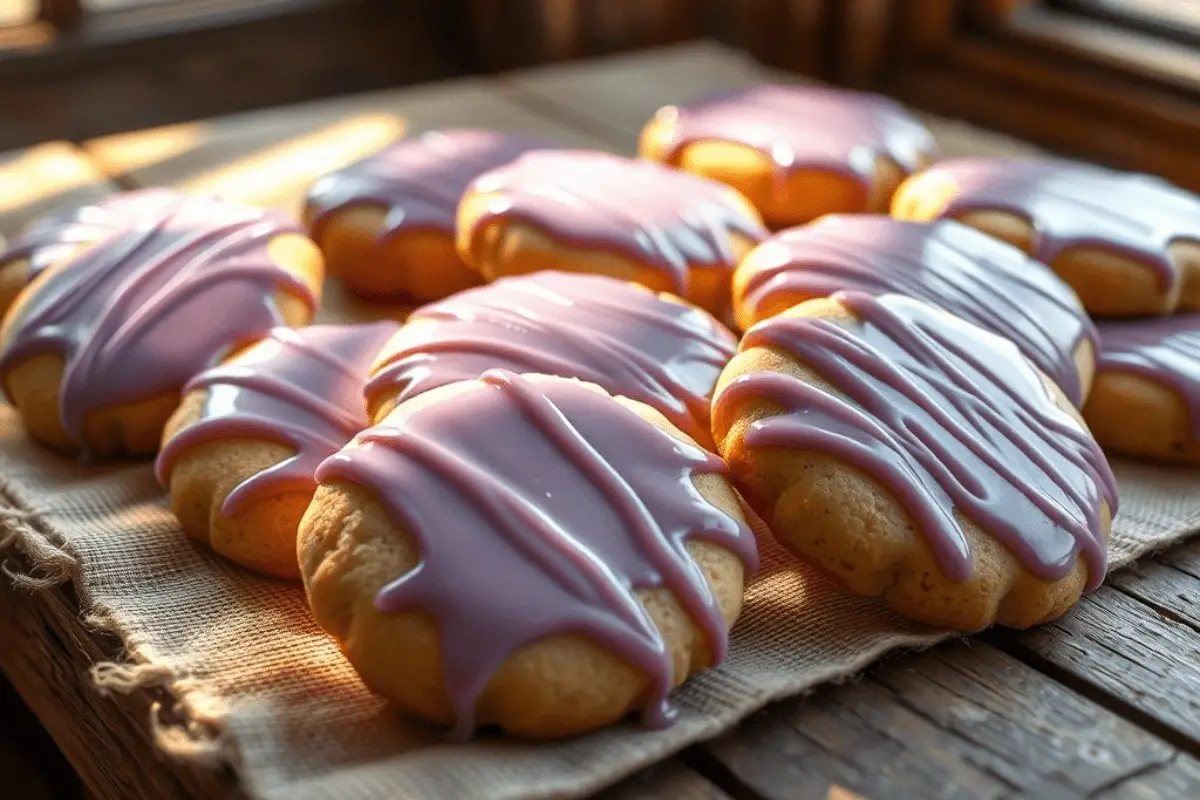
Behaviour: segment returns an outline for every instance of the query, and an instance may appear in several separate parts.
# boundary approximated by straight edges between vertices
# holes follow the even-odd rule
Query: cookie
[[[1010,242],[1052,268],[1076,291],[1089,312],[1099,315],[1165,314],[1180,309],[1200,309],[1200,198],[1155,177],[1115,171],[1067,160],[964,159],[940,163],[906,181],[895,195],[892,215],[904,219],[924,221],[949,216]]]
[[[1008,341],[910,297],[849,292],[807,302],[751,328],[721,378],[713,406],[713,428],[718,447],[754,507],[789,551],[822,566],[855,594],[883,597],[898,613],[935,625],[975,632],[993,623],[1025,628],[1065,614],[1085,589],[1098,586],[1106,571],[1106,543],[1117,500],[1115,481],[1101,450],[1066,397]]]
[[[206,197],[181,195],[175,203],[120,224],[109,236],[47,270],[19,294],[0,331],[0,383],[33,438],[60,451],[96,456],[149,454],[157,451],[165,422],[179,405],[182,388],[190,379],[237,348],[262,338],[275,326],[307,324],[317,306],[323,269],[319,251],[297,225],[279,214]]]
[[[673,424],[706,447],[712,447],[708,406],[719,374],[734,352],[737,342],[731,333],[707,313],[667,294],[659,295],[638,285],[600,276],[547,272],[499,280],[417,310],[383,350],[366,391],[371,417],[378,420],[399,404],[430,390],[456,381],[474,379],[493,368],[582,379],[655,408]]]
[[[766,85],[712,94],[689,105],[662,107],[642,131],[639,148],[642,157],[726,183],[749,199],[770,227],[777,229],[802,224],[827,213],[886,212],[893,192],[903,179],[932,161],[936,148],[932,134],[900,105],[884,96],[813,86],[776,86]]]
[[[1095,437],[1107,451],[1173,462],[1200,462],[1200,313],[1185,313],[1165,317],[1106,321],[1099,322],[1100,348],[1095,386],[1084,408],[1084,415]]]
[[[876,294],[895,293],[923,300],[1014,342],[1034,364],[1047,373],[1077,407],[1083,405],[1093,374],[1096,349],[1095,330],[1074,292],[1047,268],[1011,245],[949,219],[927,224],[898,221],[879,215],[831,215],[811,224],[778,233],[750,253],[739,266],[734,279],[734,305],[737,322],[744,329],[808,299],[823,297],[844,289]]]
[[[377,299],[431,301],[481,282],[479,274],[465,266],[455,250],[455,216],[460,198],[470,182],[480,174],[507,163],[520,154],[551,145],[511,134],[479,130],[446,130],[400,140],[377,153],[317,180],[308,192],[304,215],[312,237],[324,253],[328,270],[354,293]]]
[[[738,260],[767,234],[756,212],[741,195],[721,184],[654,164],[591,151],[540,151],[525,155],[476,179],[465,193],[458,212],[458,249],[464,260],[487,279],[550,270],[603,274],[681,296],[723,318],[729,307],[730,278]]]
[[[368,325],[322,325],[298,329],[274,328],[267,337],[193,379],[186,388],[183,403],[167,423],[156,467],[157,478],[170,492],[172,508],[184,531],[225,557],[268,575],[299,579],[295,532],[316,488],[315,468],[369,425],[363,394],[368,369],[382,346],[398,327],[397,323],[381,322]]]
[[[481,726],[495,725],[512,734],[540,738],[567,736],[608,725],[637,710],[648,725],[666,725],[673,717],[667,694],[689,676],[723,660],[729,629],[740,612],[744,580],[757,566],[757,547],[720,459],[700,448],[651,408],[578,381],[495,370],[475,380],[440,387],[396,408],[381,425],[368,429],[318,469],[320,486],[300,527],[299,552],[308,599],[319,624],[335,637],[367,685],[411,713],[450,726],[461,740]]]
[[[79,250],[96,242],[139,215],[157,213],[161,209],[178,202],[181,194],[172,189],[152,188],[113,194],[89,203],[64,207],[37,219],[0,254],[0,318],[4,314],[20,291],[49,266],[64,260]]]

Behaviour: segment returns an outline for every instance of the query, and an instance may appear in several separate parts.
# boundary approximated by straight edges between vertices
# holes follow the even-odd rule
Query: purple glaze
[[[725,185],[656,164],[593,151],[540,151],[527,154],[474,180],[467,192],[497,195],[472,226],[472,239],[498,220],[518,220],[546,232],[553,239],[566,240],[579,246],[620,252],[661,272],[676,295],[687,293],[689,265],[733,270],[737,262],[729,238],[738,233],[757,242],[768,235],[760,220]]]
[[[387,237],[401,230],[431,229],[453,234],[459,200],[469,183],[484,172],[508,163],[521,154],[534,150],[552,148],[551,144],[522,136],[486,130],[448,130],[427,133],[395,142],[377,153],[319,179],[309,190],[306,204],[315,214],[311,227],[315,238],[331,214],[356,205],[379,205],[389,209],[380,237]]]
[[[783,191],[786,177],[795,171],[814,170],[833,172],[855,180],[862,189],[864,209],[877,158],[888,157],[910,174],[937,149],[931,133],[898,103],[879,95],[818,87],[767,85],[714,93],[686,106],[668,106],[658,111],[656,119],[670,126],[673,135],[668,146],[667,160],[674,163],[683,147],[703,141],[738,143],[772,158],[778,170],[775,191]]]
[[[420,324],[406,348],[389,356],[366,387],[369,399],[398,388],[397,403],[454,381],[473,379],[492,368],[576,378],[598,384],[611,393],[639,400],[662,412],[671,422],[703,444],[710,444],[709,401],[718,376],[735,351],[736,339],[707,313],[691,306],[664,300],[652,292],[622,281],[601,276],[547,272],[503,279],[418,309],[409,319]]]
[[[274,262],[266,249],[274,237],[303,231],[283,215],[202,196],[186,196],[176,205],[126,221],[100,244],[73,258],[65,268],[48,274],[36,291],[9,319],[8,338],[0,352],[0,372],[36,352],[61,353],[66,363],[60,394],[60,415],[66,432],[84,450],[83,419],[92,410],[135,401],[163,392],[180,390],[192,377],[213,364],[236,345],[257,340],[283,321],[272,295],[285,290],[301,298],[315,311],[318,299],[304,282]]]
[[[1083,403],[1083,389],[1073,355],[1084,338],[1095,344],[1095,330],[1073,291],[1046,266],[1029,258],[1019,249],[950,219],[930,224],[897,221],[881,215],[828,216],[810,225],[781,232],[761,245],[754,262],[759,266],[747,280],[743,304],[754,312],[782,293],[789,296],[822,297],[840,290],[904,294],[933,304],[1016,343],[1023,353],[1058,384],[1077,407]]]
[[[534,381],[496,369],[481,376],[482,386],[392,419],[394,423],[368,429],[317,469],[319,482],[350,481],[373,489],[392,515],[411,532],[422,558],[418,567],[383,588],[375,606],[386,614],[421,610],[433,615],[438,628],[444,681],[456,719],[455,734],[462,740],[473,733],[475,701],[507,657],[538,640],[567,633],[587,637],[647,673],[652,686],[643,717],[649,724],[667,724],[672,716],[666,697],[672,687],[672,667],[662,638],[633,591],[660,587],[671,590],[709,640],[715,664],[723,660],[729,643],[725,623],[705,578],[685,548],[692,538],[734,551],[750,573],[757,569],[757,546],[751,530],[707,502],[691,482],[696,473],[726,473],[725,464],[714,455],[676,440],[612,399],[569,380]]]
[[[746,333],[740,348],[779,347],[814,369],[851,402],[778,371],[749,373],[736,378],[715,398],[714,405],[750,398],[778,403],[786,412],[754,422],[744,438],[749,448],[782,447],[822,452],[846,461],[883,482],[907,510],[926,537],[946,578],[960,582],[972,576],[972,553],[954,512],[959,512],[993,536],[1039,578],[1055,581],[1067,575],[1081,552],[1089,569],[1089,589],[1099,585],[1106,571],[1106,548],[1100,517],[1100,500],[1116,512],[1118,489],[1103,452],[1081,423],[1057,406],[1050,392],[1012,343],[906,296],[847,292],[834,295],[862,321],[852,329],[812,318],[780,316],[761,322]]]
[[[176,190],[164,188],[151,188],[113,194],[91,202],[61,208],[38,218],[0,254],[0,266],[21,259],[29,259],[28,280],[32,280],[46,268],[74,252],[79,246],[93,244],[144,215],[157,215],[177,206],[187,198]]]
[[[1104,321],[1097,324],[1101,344],[1097,367],[1097,374],[1117,372],[1132,373],[1169,386],[1177,392],[1186,404],[1196,439],[1200,439],[1200,313],[1185,313],[1168,316],[1124,321]]]
[[[1028,220],[1034,231],[1031,256],[1050,265],[1064,250],[1079,247],[1089,247],[1119,254],[1149,266],[1158,273],[1163,291],[1170,291],[1179,280],[1178,270],[1171,261],[1168,248],[1175,240],[1200,240],[1200,198],[1153,176],[1120,172],[1066,160],[967,159],[942,162],[927,172],[951,181],[957,189],[940,215],[959,217],[973,211],[997,209]]]
[[[313,474],[317,466],[369,425],[363,395],[367,372],[381,347],[400,327],[394,322],[380,322],[368,325],[322,325],[299,329],[278,327],[254,347],[229,362],[210,368],[189,382],[184,392],[201,389],[207,392],[200,418],[175,434],[162,449],[156,463],[156,473],[162,486],[169,487],[171,472],[178,457],[196,444],[223,439],[247,438],[274,441],[291,447],[295,455],[250,477],[233,489],[224,502],[222,513],[229,517],[255,498],[291,491],[313,492],[317,484]]]

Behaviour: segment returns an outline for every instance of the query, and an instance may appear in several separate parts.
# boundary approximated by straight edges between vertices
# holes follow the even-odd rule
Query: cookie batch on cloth
[[[685,105],[663,107],[643,129],[639,150],[643,157],[726,183],[746,195],[772,229],[801,224],[827,213],[886,212],[893,192],[904,178],[931,162],[936,149],[932,134],[895,101],[878,95],[822,87],[798,86],[759,86],[720,92]]]
[[[784,231],[767,240],[744,259],[734,277],[734,310],[739,326],[746,328],[806,300],[849,289],[874,294],[900,294],[928,302],[1014,342],[1033,363],[1055,381],[1077,407],[1083,404],[1092,378],[1097,345],[1095,329],[1074,292],[1046,267],[1007,243],[948,219],[930,224],[899,221],[880,215],[831,215],[809,225]]]
[[[323,268],[320,253],[297,225],[280,214],[201,196],[180,195],[158,207],[120,220],[111,233],[75,255],[45,270],[17,296],[0,333],[0,382],[32,437],[59,450],[96,456],[155,453],[166,419],[177,409],[183,387],[194,376],[240,346],[256,341],[277,325],[304,325],[318,305]]]
[[[1027,628],[1068,611],[1085,588],[1098,586],[1105,574],[1107,537],[1117,502],[1116,483],[1103,454],[1068,399],[1006,340],[912,298],[851,292],[805,303],[751,328],[722,376],[713,405],[714,434],[718,448],[781,544],[821,565],[857,594],[881,595],[900,613],[937,625],[975,632],[994,623]]]
[[[363,391],[368,371],[383,344],[399,328],[396,323],[382,322],[369,325],[322,325],[298,329],[276,328],[260,341],[194,378],[186,387],[183,402],[167,424],[156,468],[160,482],[170,491],[173,510],[185,532],[234,561],[274,576],[299,578],[295,531],[316,487],[314,472],[317,466],[368,425]]]
[[[891,213],[898,218],[916,220],[952,217],[1011,242],[1056,271],[1077,292],[1087,310],[1098,315],[1168,314],[1178,309],[1200,309],[1200,198],[1153,176],[1117,172],[1092,165],[1060,160],[964,159],[940,163],[906,182],[897,192]]]
[[[611,396],[598,387],[574,380],[491,371],[476,380],[446,385],[401,404],[318,469],[319,488],[301,525],[299,550],[305,584],[316,621],[337,639],[367,685],[410,712],[449,726],[463,740],[480,726],[495,725],[512,734],[541,738],[571,735],[613,723],[635,710],[652,726],[666,725],[673,716],[667,694],[690,675],[721,662],[728,648],[728,630],[740,612],[745,579],[757,566],[757,545],[725,475],[726,466],[645,404]]]
[[[448,130],[431,132],[398,141],[375,154],[317,180],[308,193],[305,214],[313,238],[325,254],[328,270],[356,293],[379,299],[434,300],[481,282],[479,273],[465,266],[455,250],[455,216],[460,198],[470,182],[482,173],[505,164],[522,153],[551,146],[529,137],[485,130]]]
[[[655,293],[639,285],[601,276],[547,272],[503,279],[418,309],[383,350],[366,391],[371,416],[377,420],[398,404],[447,383],[477,378],[489,369],[501,368],[520,373],[540,373],[585,380],[616,394],[647,403],[699,443],[711,448],[709,404],[718,375],[734,353],[736,341],[732,334],[706,312],[669,295]]]
[[[541,151],[529,153],[476,179],[467,190],[458,209],[458,249],[463,258],[489,280],[505,276],[551,270],[593,273],[638,282],[652,289],[677,294],[724,319],[729,307],[730,278],[739,259],[767,234],[757,213],[739,193],[719,183],[651,163],[593,151]]]

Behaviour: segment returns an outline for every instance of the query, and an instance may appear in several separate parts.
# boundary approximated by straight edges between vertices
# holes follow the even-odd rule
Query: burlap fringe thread
[[[148,662],[111,617],[101,609],[93,609],[82,618],[86,627],[118,636],[128,660],[124,663],[109,661],[94,664],[89,673],[98,692],[127,694],[143,689],[157,689],[169,699],[152,702],[150,713],[150,731],[156,745],[168,756],[184,762],[214,766],[226,764],[229,760],[215,710],[202,711],[213,703],[195,682],[181,677],[173,668]],[[41,509],[23,509],[10,482],[0,478],[0,570],[17,588],[31,592],[47,590],[70,582],[85,605],[79,560],[70,551],[69,543],[44,522],[52,511]],[[19,558],[7,557],[19,551]]]

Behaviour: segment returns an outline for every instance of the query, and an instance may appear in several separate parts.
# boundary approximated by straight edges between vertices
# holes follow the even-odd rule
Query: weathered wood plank
[[[706,748],[735,776],[764,797],[822,797],[836,787],[872,797],[986,797],[1084,795],[1115,784],[1123,778],[1172,761],[1175,748],[990,645],[957,641],[917,656],[886,662],[857,683],[823,688],[810,697],[776,706]]]
[[[1184,754],[1178,754],[1169,761],[1117,783],[1093,796],[1098,800],[1159,800],[1195,797],[1200,796],[1200,760]]]
[[[1159,732],[1194,752],[1200,752],[1200,638],[1189,625],[1162,616],[1146,605],[1107,585],[1084,597],[1070,614],[1040,628],[1018,634],[1006,634],[998,640],[1010,644],[1018,655],[1034,657],[1036,663],[1049,667],[1057,676],[1070,681],[1082,691],[1099,692],[1115,698],[1118,703],[1144,716],[1138,723],[1161,728]]]
[[[7,682],[0,678],[0,785],[5,795],[24,800],[52,800],[56,797],[77,796],[80,788],[74,775],[36,719],[23,705],[15,691]]]
[[[16,234],[32,219],[61,205],[83,202],[98,198],[114,190],[114,186],[80,149],[64,142],[51,142],[26,149],[0,153],[0,242]]]
[[[15,589],[7,578],[0,581],[0,669],[48,731],[96,800],[157,800],[167,797],[236,798],[240,796],[229,775],[171,763],[156,750],[147,724],[155,698],[149,691],[106,697],[98,694],[87,673],[96,661],[113,659],[116,653],[102,645],[104,640],[83,627],[75,599],[63,588],[28,594]]]
[[[101,138],[87,142],[84,147],[109,174],[141,186],[166,185],[219,193],[229,198],[297,211],[309,184],[318,177],[374,151],[400,135],[447,127],[483,127],[532,133],[575,147],[604,147],[604,141],[503,99],[488,80],[465,80],[401,90],[367,94]]]
[[[673,800],[729,800],[730,796],[715,785],[677,760],[671,760],[646,770],[631,778],[596,796],[596,800],[656,800],[661,797]]]
[[[1174,548],[1166,553],[1136,563],[1110,576],[1109,583],[1124,592],[1140,600],[1172,620],[1188,625],[1196,631],[1196,636],[1200,640],[1200,540]]]

